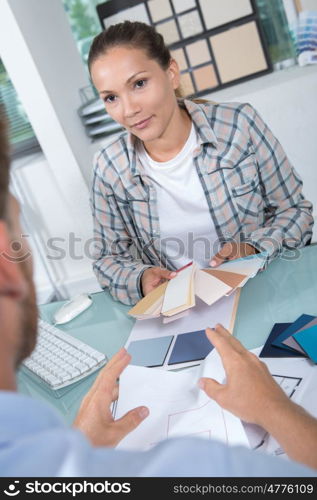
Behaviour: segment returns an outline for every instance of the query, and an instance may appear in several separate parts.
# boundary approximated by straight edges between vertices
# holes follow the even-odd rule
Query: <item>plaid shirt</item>
[[[304,246],[311,239],[313,222],[312,213],[312,204],[303,197],[301,179],[288,160],[280,144],[251,105],[235,103],[218,104],[207,102],[199,104],[185,99],[180,105],[185,106],[196,128],[199,139],[199,147],[194,152],[193,160],[207,200],[211,219],[215,227],[221,244],[227,241],[247,241],[260,251],[265,251],[269,261],[281,252],[283,245],[298,247]],[[91,204],[94,223],[95,253],[94,269],[102,289],[108,288],[114,299],[130,305],[135,304],[142,296],[140,288],[141,275],[147,267],[158,266],[174,269],[167,256],[160,251],[160,231],[155,189],[146,175],[137,155],[136,137],[125,132],[96,155],[92,184]]]

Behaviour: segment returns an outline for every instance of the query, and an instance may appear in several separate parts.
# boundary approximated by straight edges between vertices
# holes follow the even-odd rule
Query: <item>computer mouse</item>
[[[93,301],[89,294],[80,294],[68,301],[63,305],[53,314],[54,324],[63,324],[68,322],[75,318],[89,307],[90,307]]]

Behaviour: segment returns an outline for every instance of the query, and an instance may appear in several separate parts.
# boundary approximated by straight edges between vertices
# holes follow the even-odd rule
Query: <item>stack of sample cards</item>
[[[308,357],[315,363],[317,363],[317,317],[311,315],[303,314],[292,323],[278,323],[274,325],[266,342],[260,354],[260,357]]]
[[[166,318],[170,318],[177,319],[181,317],[191,308],[195,306],[195,295],[208,305],[211,305],[223,297],[229,295],[239,288],[240,288],[264,266],[265,259],[261,253],[256,255],[227,262],[215,268],[199,269],[195,263],[191,263],[178,271],[176,276],[158,287],[148,294],[135,305],[128,313],[137,319],[148,319],[162,316]]]

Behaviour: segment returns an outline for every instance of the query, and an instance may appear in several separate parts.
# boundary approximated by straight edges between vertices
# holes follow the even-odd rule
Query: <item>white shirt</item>
[[[160,228],[160,237],[161,249],[178,269],[193,259],[202,267],[207,267],[211,257],[216,253],[215,246],[218,238],[209,210],[207,202],[193,159],[193,153],[199,144],[194,125],[192,124],[190,134],[183,148],[174,158],[165,162],[158,162],[153,160],[146,151],[142,143],[139,147],[139,158],[148,176],[154,184],[157,195],[157,205]]]

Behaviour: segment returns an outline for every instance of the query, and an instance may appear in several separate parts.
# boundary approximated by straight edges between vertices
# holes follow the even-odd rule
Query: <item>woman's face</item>
[[[94,84],[104,102],[107,113],[117,122],[144,142],[152,141],[163,137],[166,131],[177,106],[177,102],[174,91],[179,86],[179,70],[176,62],[172,60],[169,66],[165,71],[155,59],[149,59],[145,51],[125,46],[120,46],[111,49],[104,55],[95,60],[91,68],[91,75]]]

